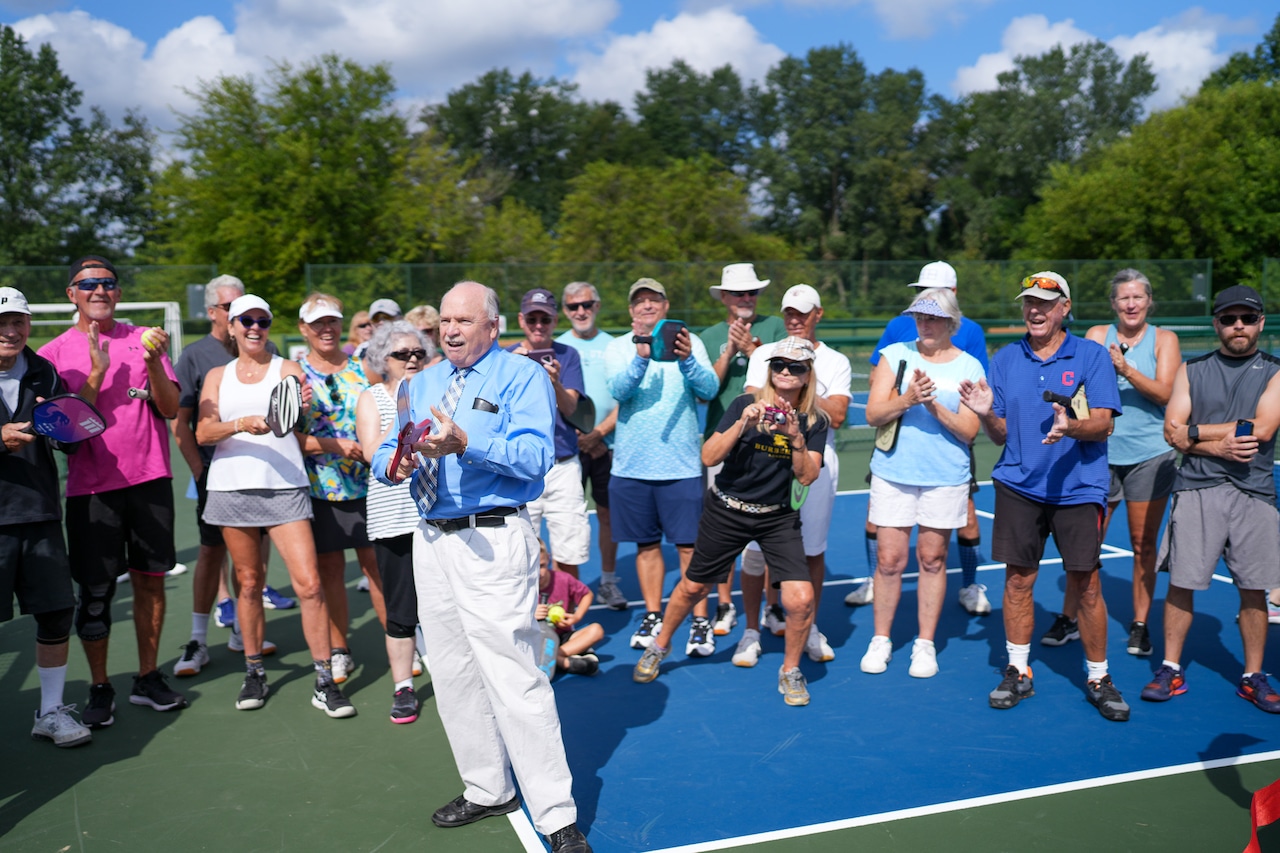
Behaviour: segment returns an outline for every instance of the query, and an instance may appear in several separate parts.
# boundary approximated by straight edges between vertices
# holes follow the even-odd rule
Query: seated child
[[[591,676],[598,671],[599,660],[592,650],[592,646],[604,638],[604,629],[599,623],[590,623],[574,629],[586,616],[593,600],[593,593],[585,584],[567,573],[552,569],[550,556],[545,544],[541,542],[539,588],[540,592],[536,615],[538,620],[547,619],[554,606],[563,613],[553,624],[561,641],[556,656],[556,670]]]

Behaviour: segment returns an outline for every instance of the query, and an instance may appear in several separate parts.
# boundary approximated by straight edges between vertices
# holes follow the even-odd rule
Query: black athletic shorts
[[[1104,509],[1103,504],[1088,504],[1058,505],[1035,502],[995,480],[996,496],[992,543],[993,560],[1022,568],[1036,568],[1042,558],[1048,536],[1052,534],[1066,571],[1093,571],[1099,567]]]
[[[611,478],[613,451],[608,449],[605,454],[598,457],[593,457],[589,454],[584,452],[580,453],[579,457],[582,469],[582,481],[584,489],[589,480],[591,484],[591,492],[593,500],[598,507],[609,508],[609,485]]]
[[[48,613],[74,607],[75,599],[70,569],[60,520],[0,526],[0,623],[13,619],[13,600],[16,594],[22,614]]]
[[[200,545],[208,547],[221,547],[225,544],[220,526],[207,524],[203,519],[208,497],[207,478],[209,468],[206,464],[200,477],[196,480],[197,498],[196,514],[199,533]]]
[[[365,548],[373,545],[367,533],[366,498],[343,501],[332,501],[311,497],[313,519],[312,523],[317,555],[350,549]]]
[[[685,576],[691,581],[704,584],[717,584],[727,581],[739,552],[752,540],[758,543],[769,567],[770,580],[775,589],[782,581],[811,580],[802,542],[800,513],[789,509],[765,514],[749,514],[728,508],[713,492],[707,489],[693,554]]]
[[[171,478],[158,479],[104,493],[67,497],[66,525],[68,537],[68,551],[73,579],[83,585],[105,584],[128,570],[161,577],[172,569],[176,561],[174,537],[174,504]]]
[[[410,626],[418,624],[418,604],[413,572],[413,533],[408,533],[397,537],[373,540],[373,546],[381,579],[388,621]]]

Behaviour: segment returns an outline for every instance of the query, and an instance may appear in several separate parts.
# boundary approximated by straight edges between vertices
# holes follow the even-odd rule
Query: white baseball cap
[[[821,307],[821,301],[820,296],[816,289],[806,284],[798,284],[790,288],[785,292],[781,304],[782,309],[792,308],[806,314],[815,309]]]
[[[321,298],[313,301],[309,304],[304,303],[299,315],[301,322],[310,323],[325,317],[333,317],[342,318],[343,314],[336,304],[327,299]]]
[[[232,301],[228,309],[228,317],[233,318],[237,317],[252,309],[258,309],[264,311],[268,316],[273,318],[273,314],[267,302],[259,296],[245,294]]]
[[[15,288],[9,287],[0,287],[0,314],[7,313],[18,313],[30,316],[31,313],[27,299],[23,293]]]
[[[927,288],[941,287],[955,290],[957,286],[957,275],[955,269],[948,263],[944,261],[938,261],[927,264],[921,269],[918,280],[907,285],[912,287]]]

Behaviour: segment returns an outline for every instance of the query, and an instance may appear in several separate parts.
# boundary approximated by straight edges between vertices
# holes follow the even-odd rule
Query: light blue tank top
[[[1127,380],[1116,375],[1124,414],[1115,419],[1114,431],[1107,443],[1109,465],[1132,465],[1167,453],[1170,449],[1163,436],[1164,409],[1144,396]],[[1155,346],[1158,328],[1149,324],[1140,341],[1125,353],[1125,361],[1144,375],[1154,379],[1157,365]],[[1105,341],[1107,347],[1118,343],[1116,328],[1113,323],[1107,327]]]

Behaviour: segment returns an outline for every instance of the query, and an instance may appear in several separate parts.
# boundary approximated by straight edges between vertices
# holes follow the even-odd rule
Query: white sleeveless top
[[[250,489],[281,490],[310,487],[300,447],[294,433],[279,439],[271,432],[262,435],[240,432],[217,444],[208,474],[207,487],[209,491],[232,492]],[[233,421],[241,417],[266,416],[271,393],[280,382],[283,362],[282,357],[274,356],[263,378],[254,384],[243,384],[237,377],[235,360],[227,364],[219,388],[219,412],[222,421]]]
[[[366,501],[367,531],[370,540],[388,539],[411,533],[419,526],[420,518],[417,506],[410,491],[411,477],[395,486],[389,486],[378,481],[371,470]],[[377,405],[380,418],[380,430],[384,438],[397,419],[396,403],[382,383],[374,383],[369,389]]]

